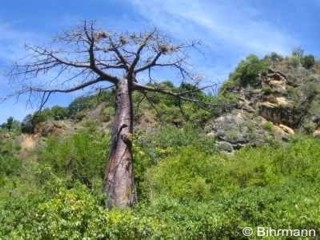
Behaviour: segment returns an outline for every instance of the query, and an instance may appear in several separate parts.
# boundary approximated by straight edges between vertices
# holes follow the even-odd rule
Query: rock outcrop
[[[304,123],[309,123],[309,128],[313,129],[313,136],[320,137],[320,124],[316,125],[315,121],[311,121],[311,118],[315,118],[315,110],[311,108],[315,102],[311,102],[317,97],[310,98],[308,91],[310,91],[302,80],[301,74],[293,73],[291,69],[282,68],[281,71],[269,69],[267,74],[261,79],[261,87],[239,87],[239,85],[233,88],[232,94],[236,95],[238,99],[238,104],[233,110],[218,117],[208,124],[206,129],[208,134],[214,136],[218,142],[218,149],[231,153],[233,149],[237,149],[247,145],[253,146],[260,145],[271,139],[287,140],[297,132],[304,131]],[[313,75],[316,82],[320,83],[320,75]],[[319,102],[319,115],[320,113],[320,96],[317,101]],[[306,73],[305,69],[298,72]],[[285,73],[284,69],[288,70]]]

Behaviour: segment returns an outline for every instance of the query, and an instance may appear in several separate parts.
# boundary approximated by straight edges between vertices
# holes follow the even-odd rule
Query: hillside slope
[[[285,58],[275,55],[261,59],[252,55],[241,63],[215,97],[198,91],[197,98],[212,104],[213,108],[192,103],[181,104],[172,98],[149,95],[149,100],[138,94],[133,95],[137,104],[135,114],[136,130],[133,139],[135,180],[139,201],[133,209],[103,209],[105,196],[101,194],[106,157],[109,153],[110,139],[109,133],[112,123],[114,96],[112,92],[105,92],[92,96],[78,98],[66,108],[54,107],[26,117],[21,126],[11,119],[2,125],[0,136],[0,239],[204,239],[249,239],[242,232],[243,227],[251,227],[255,232],[257,225],[275,229],[312,229],[317,236],[320,232],[320,200],[319,181],[320,155],[319,149],[320,140],[317,136],[319,67],[317,62],[307,66],[303,56],[292,56]],[[175,87],[166,81],[163,86],[177,92],[186,86]]]
[[[315,61],[308,64],[304,63],[310,56],[303,57],[295,55],[283,58],[275,53],[262,59],[252,55],[240,63],[235,71],[231,74],[229,79],[222,87],[220,94],[226,97],[236,99],[236,105],[228,112],[221,115],[217,119],[212,119],[206,130],[220,141],[230,143],[234,148],[238,148],[244,145],[251,145],[255,146],[275,138],[287,141],[290,136],[298,133],[311,134],[314,136],[319,136],[320,98],[320,63]]]

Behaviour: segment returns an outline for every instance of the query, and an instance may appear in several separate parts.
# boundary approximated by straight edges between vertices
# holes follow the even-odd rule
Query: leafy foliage
[[[1,129],[11,132],[18,132],[19,134],[20,130],[20,122],[16,120],[12,117],[9,117],[6,122],[0,125],[0,129]]]
[[[259,59],[259,57],[255,55],[249,55],[246,59],[241,61],[236,68],[236,70],[230,75],[229,79],[222,87],[220,91],[223,93],[225,93],[235,86],[239,86],[246,87],[248,86],[257,87],[261,86],[261,76],[262,76],[267,73],[268,66],[268,62],[264,59]]]
[[[46,174],[51,179],[43,183],[42,190],[31,195],[22,195],[0,204],[0,236],[5,239],[152,239],[246,239],[241,232],[242,227],[268,226],[276,228],[316,229],[320,228],[319,207],[320,192],[317,186],[319,179],[319,140],[304,137],[294,138],[290,144],[242,149],[233,156],[204,151],[200,147],[192,146],[192,139],[170,144],[181,144],[171,154],[163,153],[160,162],[147,166],[147,170],[139,174],[145,174],[143,184],[139,187],[146,193],[134,210],[106,210],[102,208],[102,195],[75,180],[71,186],[63,175],[57,176],[58,169],[48,168]],[[141,143],[135,142],[146,155],[149,149]],[[166,141],[158,142],[164,135],[155,141],[164,148]],[[85,146],[76,142],[80,149]],[[135,154],[141,157],[143,153]]]
[[[101,179],[103,173],[106,155],[106,147],[109,143],[109,136],[93,127],[90,127],[80,130],[73,135],[67,138],[51,137],[47,140],[46,145],[41,151],[39,155],[39,163],[51,166],[53,172],[59,176],[66,178],[69,178],[73,181],[79,181],[84,183],[91,187],[96,178]]]
[[[312,55],[307,55],[303,57],[302,62],[303,67],[308,68],[306,69],[310,69],[315,63],[315,57]]]
[[[18,148],[12,140],[6,140],[8,141],[2,140],[0,138],[0,183],[3,187],[5,185],[8,179],[13,178],[20,175],[23,166],[22,162],[23,161],[16,156],[16,155]]]
[[[89,109],[94,107],[103,102],[105,102],[111,105],[112,106],[114,106],[115,98],[114,92],[112,91],[100,91],[98,94],[89,96],[81,97],[77,98],[69,104],[68,108],[68,112],[70,117],[75,119],[80,118],[81,121],[81,112],[82,112]]]

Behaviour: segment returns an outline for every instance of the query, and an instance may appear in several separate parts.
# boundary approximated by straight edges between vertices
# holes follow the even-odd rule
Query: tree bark
[[[136,196],[133,171],[132,137],[133,129],[133,120],[132,97],[132,89],[128,80],[129,79],[121,79],[117,85],[116,94],[116,113],[112,135],[112,142],[111,151],[109,156],[105,174],[104,190],[107,195],[106,205],[108,208],[117,207],[122,208],[131,207],[136,201]]]

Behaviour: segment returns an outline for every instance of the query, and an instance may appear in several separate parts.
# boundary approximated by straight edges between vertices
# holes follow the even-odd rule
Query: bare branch
[[[65,93],[72,92],[90,86],[99,82],[106,81],[116,85],[125,77],[133,86],[133,90],[150,91],[157,92],[173,96],[185,101],[189,101],[198,102],[198,100],[189,98],[190,91],[179,93],[168,92],[160,88],[153,88],[136,84],[137,80],[137,74],[146,71],[149,75],[149,80],[152,81],[152,74],[159,68],[167,68],[172,71],[178,73],[183,82],[189,80],[196,80],[195,76],[190,70],[190,65],[188,62],[188,56],[185,51],[189,48],[193,48],[196,43],[186,44],[174,44],[155,29],[152,31],[144,33],[116,33],[108,32],[94,28],[94,22],[89,22],[85,21],[82,25],[75,28],[60,35],[50,47],[38,47],[28,46],[27,49],[30,53],[29,58],[21,63],[16,65],[11,74],[12,77],[23,77],[23,81],[30,80],[29,84],[22,84],[23,88],[19,93],[33,92],[52,93],[56,92]],[[32,81],[44,76],[45,82]],[[60,86],[61,87],[51,88],[45,86]],[[43,95],[44,99],[48,95]]]
[[[31,91],[47,93],[68,93],[73,92],[78,90],[83,89],[89,86],[96,84],[96,83],[106,81],[104,78],[100,77],[97,78],[93,80],[87,81],[81,84],[79,84],[73,87],[64,89],[47,89],[41,88],[31,87],[25,88],[30,91]]]
[[[40,47],[36,47],[30,46],[27,45],[25,49],[30,50],[38,56],[44,58],[46,58],[46,62],[43,62],[44,65],[47,62],[55,62],[55,63],[64,65],[77,68],[89,68],[90,66],[89,64],[85,62],[83,63],[71,61],[64,59],[61,58],[54,54],[53,52],[46,49]]]
[[[86,26],[85,27],[85,33],[89,41],[89,47],[88,51],[89,55],[90,68],[98,75],[100,76],[106,80],[111,82],[115,84],[118,82],[118,78],[111,75],[103,71],[99,68],[98,68],[96,64],[96,60],[95,56],[94,51],[95,40],[93,36],[93,27],[91,23],[90,28],[91,34],[89,34],[89,33]]]
[[[153,92],[162,94],[174,97],[180,100],[196,103],[198,104],[207,106],[212,107],[222,106],[224,104],[214,104],[205,102],[198,99],[182,96],[186,94],[187,93],[194,92],[196,91],[188,91],[180,93],[177,93],[169,91],[159,88],[155,88],[148,86],[143,86],[135,83],[133,87],[134,87],[134,90],[137,90],[143,92],[141,93],[148,92]],[[207,86],[200,89],[204,90],[203,89],[211,87],[213,85],[209,86]]]
[[[136,74],[140,72],[144,71],[148,69],[150,69],[155,66],[158,64],[156,64],[158,59],[159,59],[162,54],[163,53],[159,52],[157,54],[151,62],[135,70],[134,73]]]
[[[140,59],[141,55],[141,53],[143,50],[147,45],[149,41],[153,36],[156,32],[156,30],[155,28],[152,32],[147,35],[138,48],[135,54],[135,57],[129,69],[128,74],[128,75],[130,79],[132,75],[135,71],[136,73],[135,69]]]
[[[110,51],[116,52],[115,53],[118,58],[120,63],[124,66],[127,71],[129,71],[130,66],[129,65],[129,64],[125,58],[124,57],[119,50],[119,46],[118,48],[116,45],[113,41],[111,37],[109,37],[110,44],[111,46]]]
[[[50,98],[51,92],[45,93],[47,92],[44,92],[41,100],[41,104],[39,108],[39,111],[43,110],[42,109],[49,99]]]
[[[145,94],[143,94],[140,100],[137,101],[135,108],[135,113],[138,113],[140,109],[140,105],[146,97]]]
[[[158,117],[161,119],[161,115],[162,116],[153,102],[149,97],[145,91],[143,94],[146,98],[148,102],[149,102],[151,106],[156,112]]]

